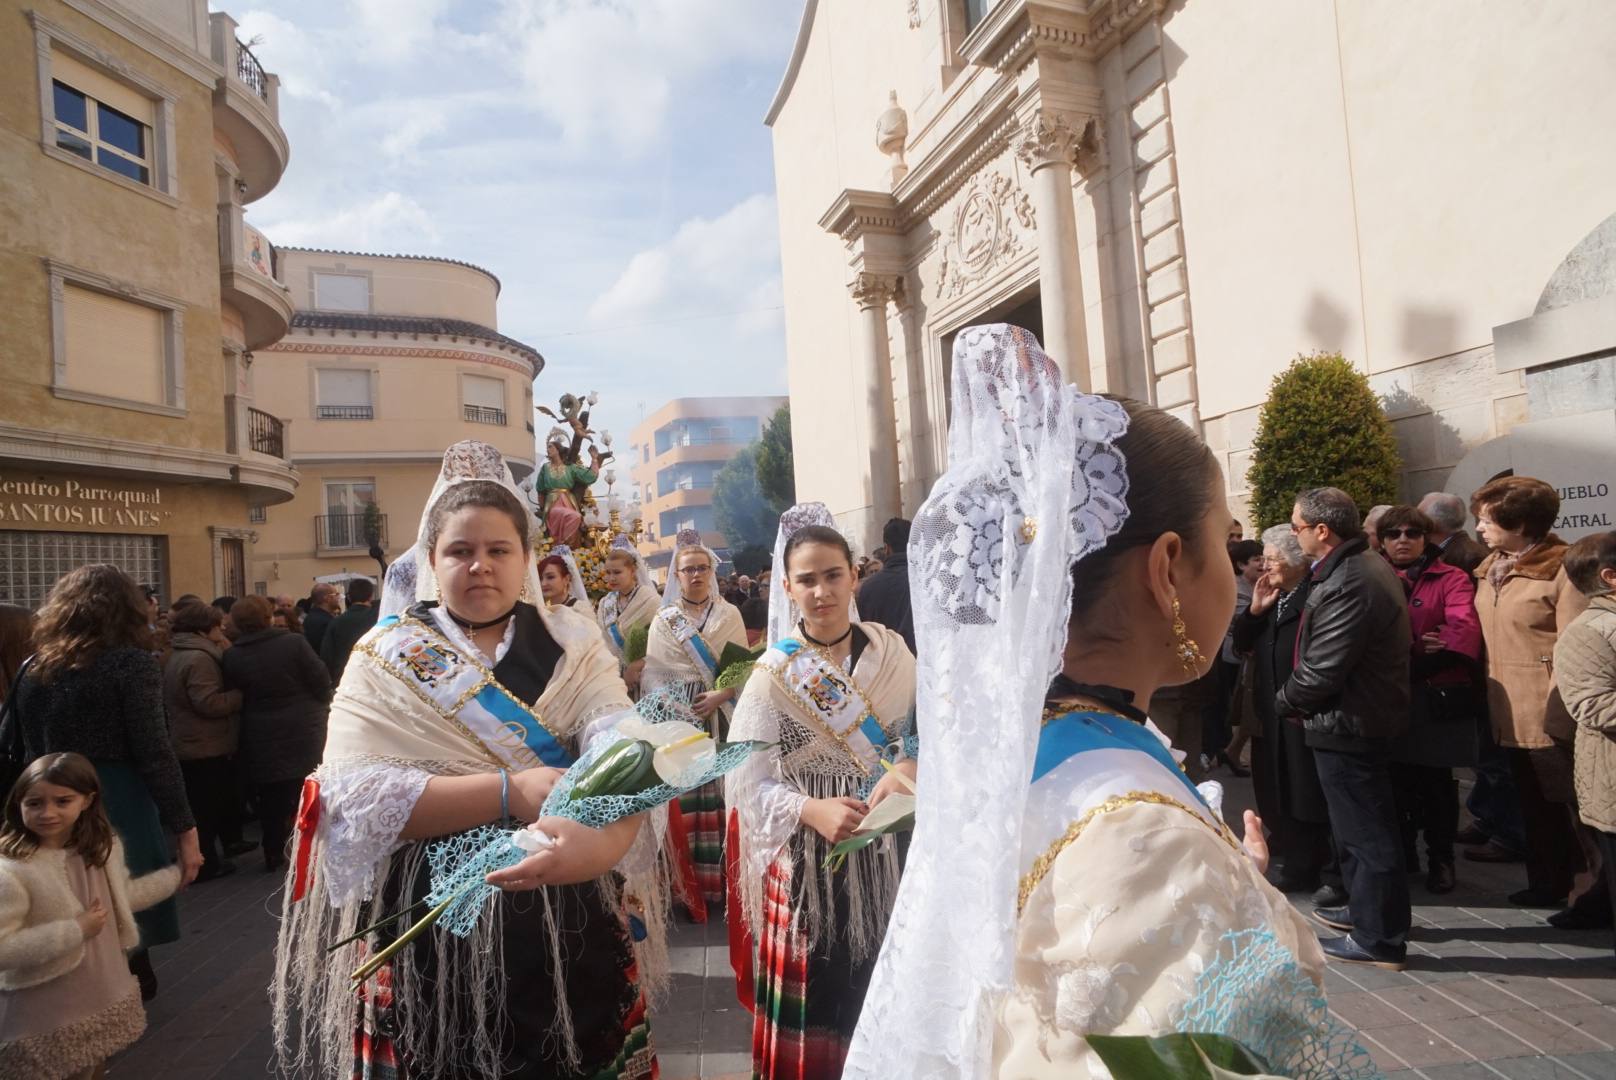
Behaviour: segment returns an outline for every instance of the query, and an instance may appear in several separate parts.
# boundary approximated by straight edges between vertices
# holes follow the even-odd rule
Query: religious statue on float
[[[551,545],[579,546],[585,508],[593,502],[589,487],[597,481],[602,466],[614,456],[609,449],[604,451],[594,443],[595,432],[589,428],[589,412],[585,404],[592,406],[598,401],[598,394],[591,392],[586,399],[570,394],[561,395],[559,415],[544,405],[537,410],[557,421],[545,440],[545,461],[534,474],[528,496]],[[589,464],[583,464],[583,450],[587,442]]]

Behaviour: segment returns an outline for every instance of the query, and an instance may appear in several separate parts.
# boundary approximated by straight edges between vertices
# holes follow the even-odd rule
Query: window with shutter
[[[316,309],[327,311],[370,312],[370,278],[365,275],[324,272],[314,272],[314,302]]]
[[[464,418],[472,422],[504,425],[506,422],[505,397],[505,385],[502,379],[483,376],[462,375],[463,409]]]
[[[318,369],[317,374],[317,388],[316,417],[320,419],[351,420],[369,420],[374,418],[371,371],[365,370],[342,369]]]
[[[166,311],[67,283],[62,290],[67,370],[58,385],[71,390],[153,404],[169,404],[166,351]]]

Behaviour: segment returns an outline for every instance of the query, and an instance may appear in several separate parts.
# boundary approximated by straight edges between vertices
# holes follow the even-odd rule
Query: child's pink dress
[[[83,960],[69,973],[35,986],[0,992],[0,1080],[54,1080],[75,1075],[133,1044],[145,1030],[146,1019],[137,981],[129,971],[113,917],[114,905],[104,868],[88,868],[78,852],[67,852],[65,867],[73,891],[86,908],[98,898],[109,916],[101,932],[85,943]]]

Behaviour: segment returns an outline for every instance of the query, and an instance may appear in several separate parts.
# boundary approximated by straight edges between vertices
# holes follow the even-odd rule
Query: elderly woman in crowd
[[[1481,536],[1492,552],[1477,569],[1476,605],[1486,647],[1488,704],[1494,736],[1507,757],[1518,789],[1527,842],[1526,863],[1528,887],[1508,897],[1514,905],[1553,908],[1565,903],[1590,865],[1593,844],[1579,835],[1572,771],[1573,723],[1557,691],[1552,657],[1560,631],[1581,613],[1587,602],[1569,581],[1561,565],[1568,545],[1551,531],[1561,502],[1555,490],[1543,481],[1525,477],[1507,477],[1489,483],[1474,493],[1470,504]]]
[[[1568,548],[1563,565],[1567,577],[1588,601],[1588,609],[1565,629],[1555,647],[1556,674],[1565,704],[1575,720],[1575,786],[1581,819],[1594,833],[1603,861],[1605,890],[1616,906],[1616,530],[1583,538]]]
[[[242,692],[239,744],[256,797],[262,829],[265,871],[274,873],[282,868],[304,778],[318,765],[325,740],[327,713],[333,690],[330,675],[305,636],[272,626],[273,608],[266,598],[253,596],[237,601],[230,613],[240,635],[221,659],[227,685]]]
[[[1418,870],[1417,833],[1424,830],[1427,848],[1427,888],[1434,893],[1450,893],[1455,887],[1454,843],[1458,825],[1458,794],[1452,768],[1475,765],[1481,696],[1477,691],[1482,637],[1475,610],[1475,590],[1471,576],[1441,559],[1441,550],[1427,543],[1435,528],[1430,518],[1412,505],[1398,505],[1384,511],[1378,526],[1383,552],[1408,589],[1412,641],[1410,727],[1393,745],[1393,773],[1409,870]]]
[[[213,606],[194,601],[174,608],[172,614],[172,650],[164,665],[163,686],[171,736],[197,826],[204,862],[197,880],[208,880],[234,872],[235,868],[220,849],[220,841],[231,832],[239,798],[232,755],[236,752],[241,692],[225,689],[221,658],[228,643],[223,634],[223,615]]]
[[[1269,804],[1258,806],[1261,816],[1274,833],[1276,850],[1284,865],[1274,881],[1283,892],[1317,889],[1329,858],[1331,844],[1327,809],[1311,749],[1306,745],[1302,727],[1278,715],[1274,707],[1276,692],[1284,685],[1294,666],[1298,629],[1306,599],[1308,562],[1288,524],[1266,529],[1261,536],[1263,574],[1254,585],[1250,606],[1233,621],[1235,650],[1253,654],[1254,701],[1262,724],[1262,739],[1254,744],[1252,761],[1257,791]],[[1325,886],[1333,891],[1324,899],[1340,903],[1339,888]]]

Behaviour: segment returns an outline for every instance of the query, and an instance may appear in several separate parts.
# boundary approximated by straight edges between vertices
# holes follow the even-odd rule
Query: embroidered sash
[[[705,684],[710,690],[718,674],[718,660],[694,624],[676,603],[659,609],[658,616],[702,675]]]
[[[1141,725],[1120,717],[1080,710],[1050,718],[1041,731],[1034,764],[1033,783],[1037,782],[1057,767],[1079,753],[1101,750],[1130,750],[1145,753],[1162,765],[1199,804],[1211,810],[1198,788],[1191,782],[1169,752],[1151,732]]]
[[[507,690],[479,661],[445,639],[436,629],[408,616],[394,616],[382,619],[377,626],[382,631],[364,650],[381,664],[382,669],[402,681],[487,754],[508,767],[524,768],[541,765],[566,768],[575,760],[538,713]]]
[[[903,739],[889,736],[860,689],[849,674],[822,649],[810,648],[796,638],[786,638],[772,646],[758,662],[778,681],[797,704],[846,751],[865,775],[872,775],[882,756],[894,761],[903,755]]]

